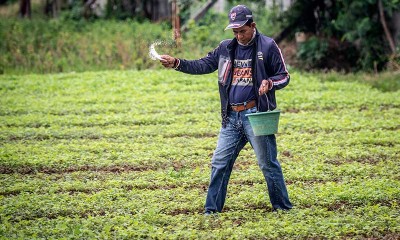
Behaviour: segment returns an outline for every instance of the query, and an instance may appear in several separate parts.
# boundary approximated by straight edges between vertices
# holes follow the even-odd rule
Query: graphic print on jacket
[[[229,100],[231,104],[235,104],[240,103],[247,102],[251,100],[256,99],[255,93],[253,88],[252,73],[252,58],[253,46],[243,46],[239,45],[236,50],[235,55],[235,59],[233,63],[233,76],[231,85],[229,93]]]

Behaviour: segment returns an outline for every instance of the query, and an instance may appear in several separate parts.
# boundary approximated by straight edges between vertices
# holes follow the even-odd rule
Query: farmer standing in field
[[[281,167],[277,159],[277,147],[275,135],[255,136],[246,114],[276,109],[275,91],[285,87],[289,82],[290,77],[287,70],[280,50],[274,40],[258,32],[250,9],[243,5],[239,5],[232,8],[229,14],[229,24],[225,29],[232,29],[235,38],[223,41],[203,58],[196,60],[188,60],[176,58],[168,55],[162,55],[160,61],[164,67],[191,74],[208,74],[218,69],[218,80],[221,105],[222,124],[217,144],[212,160],[211,177],[205,205],[205,215],[222,211],[227,193],[227,186],[235,160],[247,142],[250,142],[258,160],[258,164],[266,180],[270,200],[274,210],[280,209],[285,210],[291,209],[292,205],[289,199]]]

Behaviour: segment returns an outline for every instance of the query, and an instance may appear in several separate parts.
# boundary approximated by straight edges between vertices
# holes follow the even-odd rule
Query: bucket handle
[[[268,113],[270,111],[269,104],[269,100],[267,94],[268,93],[264,93],[265,96],[267,100]],[[258,101],[258,107],[257,111],[259,111],[260,107],[260,102],[262,101]]]

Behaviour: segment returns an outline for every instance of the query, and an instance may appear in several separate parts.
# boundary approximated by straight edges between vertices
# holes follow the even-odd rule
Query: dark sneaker
[[[291,210],[292,209],[285,209],[277,208],[273,208],[273,210],[271,211],[276,212],[287,212]]]
[[[204,216],[210,216],[215,213],[212,212],[210,211],[205,211],[204,214]]]
[[[218,214],[216,212],[210,211],[208,210],[204,212],[204,216],[215,216]]]

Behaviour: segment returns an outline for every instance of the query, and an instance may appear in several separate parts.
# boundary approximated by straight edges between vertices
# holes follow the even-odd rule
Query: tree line
[[[399,53],[400,31],[400,0],[295,0],[287,11],[281,12],[273,5],[266,10],[266,0],[245,1],[226,0],[227,8],[238,3],[248,4],[257,11],[263,9],[274,16],[272,20],[281,27],[282,31],[272,37],[279,43],[284,40],[297,40],[297,57],[307,69],[330,69],[350,71],[355,70],[371,70],[378,71],[389,68],[394,69],[400,69]],[[83,19],[95,20],[99,18],[112,19],[134,19],[139,21],[148,20],[155,22],[171,20],[171,15],[176,14],[179,22],[186,22],[190,17],[190,7],[195,2],[205,5],[203,15],[218,0],[83,0],[46,0],[43,11],[49,18],[58,18],[62,13],[65,18],[76,20]],[[25,18],[31,18],[31,0],[19,0],[19,16]],[[6,4],[13,0],[0,0],[0,4]],[[179,7],[178,11],[174,11],[173,4]],[[185,24],[178,24],[177,26],[184,28]],[[273,4],[279,1],[274,0]]]

